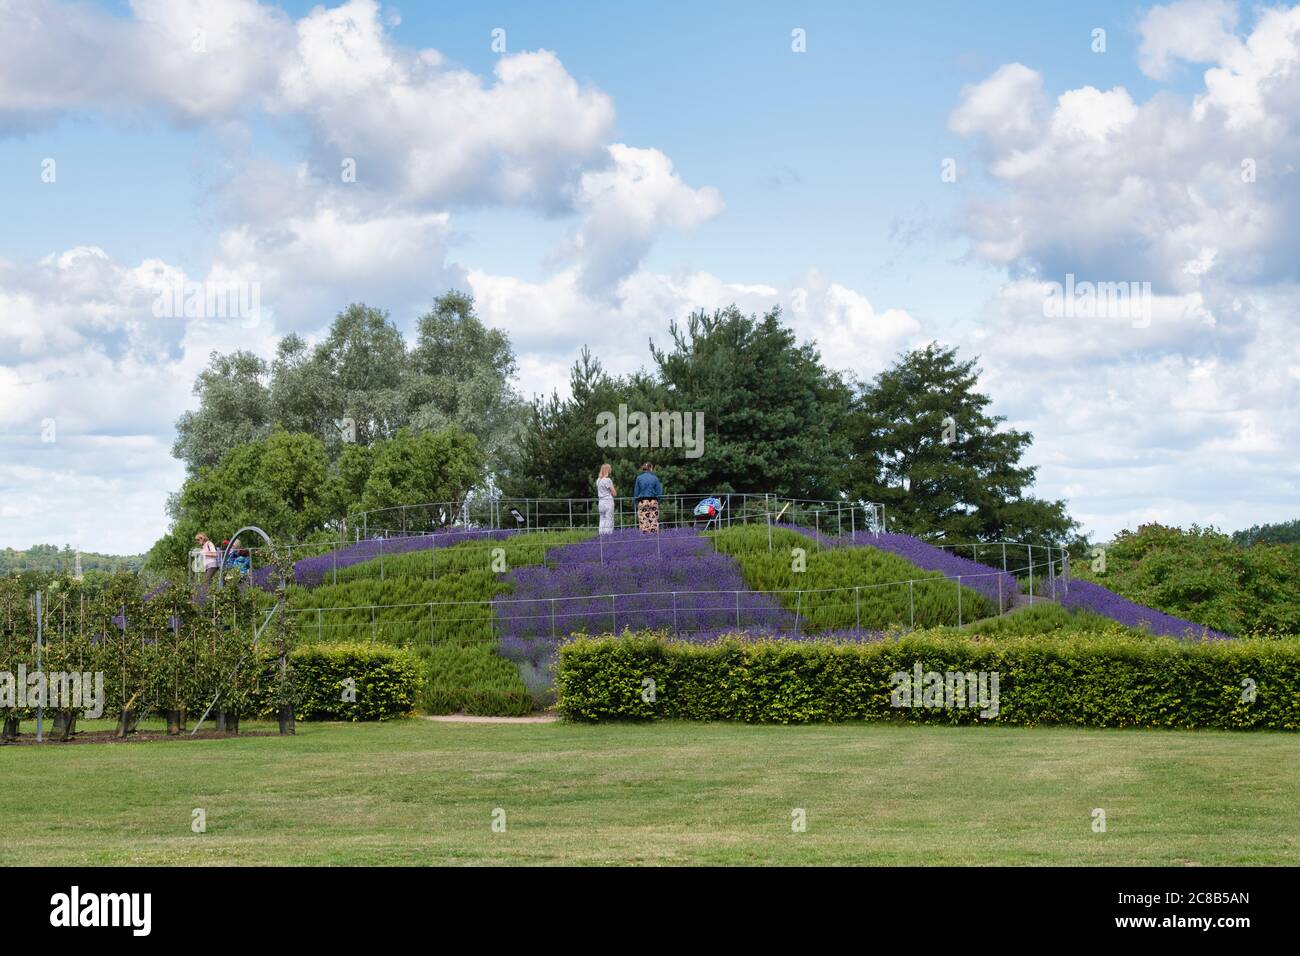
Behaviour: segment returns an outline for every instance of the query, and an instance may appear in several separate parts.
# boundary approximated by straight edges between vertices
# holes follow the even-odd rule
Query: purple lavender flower
[[[481,531],[451,531],[427,535],[366,539],[322,554],[297,561],[294,565],[294,584],[309,588],[321,585],[335,569],[342,569],[377,559],[433,549],[442,550],[467,541],[502,540],[519,532],[513,529],[492,529]],[[273,566],[266,565],[252,572],[249,579],[253,584],[267,590],[273,590],[276,584],[272,579]]]
[[[558,639],[570,633],[660,629],[679,634],[751,626],[793,630],[793,619],[772,596],[749,591],[736,561],[715,551],[709,541],[690,528],[665,530],[656,535],[643,535],[635,529],[625,529],[587,541],[550,549],[546,564],[519,568],[510,575],[511,592],[494,600],[495,617],[506,653],[519,653],[523,642]]]
[[[1130,601],[1099,585],[1086,580],[1074,579],[1069,582],[1060,603],[1067,608],[1089,610],[1128,626],[1148,630],[1153,634],[1181,638],[1200,638],[1220,640],[1232,639],[1229,635]]]

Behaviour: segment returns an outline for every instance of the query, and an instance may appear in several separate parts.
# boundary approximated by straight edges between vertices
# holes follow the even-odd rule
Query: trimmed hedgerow
[[[573,720],[644,719],[738,720],[748,722],[801,723],[865,719],[931,723],[1254,729],[1300,729],[1300,642],[1249,640],[1193,643],[1124,633],[1120,628],[1100,634],[1069,634],[977,640],[964,636],[927,631],[866,644],[726,638],[708,646],[677,642],[660,633],[580,638],[561,646],[556,674],[560,713]],[[922,672],[998,674],[997,715],[981,716],[981,706],[893,706],[894,674],[912,674],[919,663]]]
[[[292,652],[294,701],[296,717],[307,720],[373,721],[407,716],[414,708],[421,677],[418,659],[411,652],[381,645],[361,644],[332,644],[301,646]],[[275,712],[275,703],[269,691],[275,687],[274,676],[278,664],[272,657],[263,657],[258,691],[254,695],[256,711],[266,716]]]

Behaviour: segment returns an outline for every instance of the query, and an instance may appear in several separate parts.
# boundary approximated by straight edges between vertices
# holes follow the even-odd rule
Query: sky
[[[316,339],[350,302],[385,308],[403,333],[449,287],[472,293],[482,319],[509,332],[525,397],[566,388],[568,367],[585,344],[615,373],[643,367],[675,318],[732,304],[758,314],[777,306],[802,339],[816,342],[827,364],[866,382],[907,350],[936,340],[978,360],[993,412],[1034,435],[1035,494],[1060,499],[1095,539],[1150,521],[1238,528],[1300,515],[1300,343],[1294,318],[1300,301],[1300,6],[1185,0],[1163,5],[921,2],[912,4],[661,3],[268,4],[249,0],[138,0],[112,3],[0,0],[0,548],[50,543],[121,554],[146,550],[167,528],[166,501],[185,477],[171,453],[176,417],[196,404],[191,385],[212,351],[252,350],[267,357],[288,331]],[[193,282],[246,294],[238,315],[183,314],[158,294]],[[1096,288],[1131,293],[1126,299],[1091,296]]]

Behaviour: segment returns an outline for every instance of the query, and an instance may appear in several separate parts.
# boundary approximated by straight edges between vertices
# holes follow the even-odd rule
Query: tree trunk
[[[11,741],[16,740],[19,734],[20,720],[16,715],[9,715],[5,717],[3,724],[2,738],[7,741]]]
[[[239,729],[240,719],[238,711],[232,710],[222,712],[225,722],[226,730],[233,735],[239,735]]]
[[[136,732],[137,725],[139,719],[138,714],[132,709],[128,708],[123,710],[119,720],[116,732],[116,737],[123,738]]]
[[[226,713],[224,710],[217,710],[214,714],[216,732],[226,732],[227,728]]]
[[[279,732],[283,735],[292,735],[296,733],[295,724],[294,709],[292,704],[281,705],[279,712]]]
[[[52,735],[56,737],[61,741],[66,741],[70,739],[72,734],[72,725],[75,718],[73,712],[64,710],[60,710],[55,713],[52,730]]]
[[[180,720],[180,711],[175,709],[168,709],[166,712],[166,733],[170,736],[176,736],[181,733]]]

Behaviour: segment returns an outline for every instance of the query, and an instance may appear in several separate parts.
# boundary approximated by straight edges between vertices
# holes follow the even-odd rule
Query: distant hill
[[[0,574],[8,574],[19,571],[36,571],[73,574],[76,566],[77,551],[70,546],[59,547],[51,544],[40,544],[23,551],[10,548],[0,549]],[[99,571],[110,573],[121,571],[139,571],[144,561],[144,555],[113,555],[89,552],[80,552],[80,566],[82,572]]]

